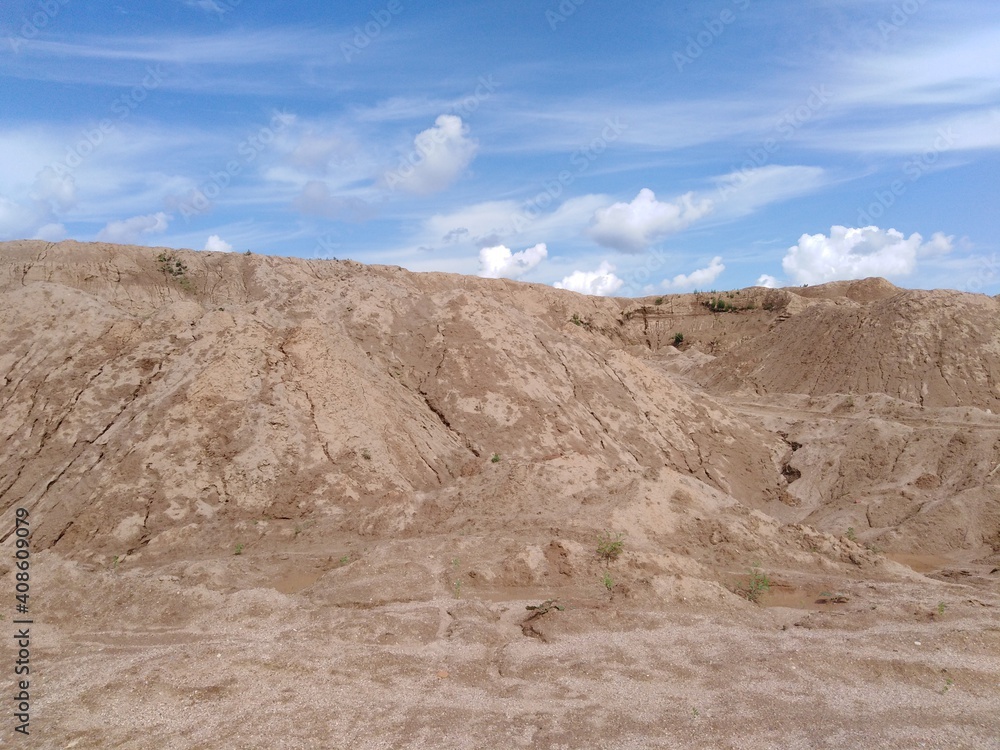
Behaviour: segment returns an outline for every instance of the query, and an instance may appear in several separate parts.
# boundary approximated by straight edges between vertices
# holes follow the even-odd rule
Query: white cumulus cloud
[[[141,236],[161,233],[165,231],[172,217],[164,212],[153,214],[133,217],[123,220],[110,222],[97,234],[97,239],[101,241],[124,244],[129,244],[137,242]]]
[[[830,234],[802,235],[797,244],[788,249],[782,263],[784,271],[798,283],[816,284],[837,280],[857,279],[875,276],[895,277],[908,275],[914,271],[920,258],[948,253],[953,249],[953,238],[936,232],[926,244],[918,232],[906,237],[895,229],[884,230],[874,226],[859,228],[832,226]]]
[[[769,288],[777,288],[781,285],[776,277],[766,274],[762,274],[758,279],[755,285],[760,287]]]
[[[556,282],[552,285],[558,289],[563,289],[596,296],[605,296],[615,293],[625,282],[614,274],[614,267],[606,261],[603,261],[595,272],[575,271],[560,282]]]
[[[630,203],[619,202],[595,212],[589,234],[599,244],[625,252],[639,252],[666,235],[680,231],[712,211],[714,203],[708,198],[696,199],[691,191],[672,202],[662,202],[657,200],[652,190],[644,187]]]
[[[714,256],[707,267],[693,271],[689,274],[678,274],[672,279],[663,280],[663,288],[680,290],[687,289],[694,289],[710,285],[726,268],[720,256]]]
[[[232,252],[233,248],[231,244],[225,241],[218,235],[211,235],[206,242],[204,249],[205,251],[218,252]]]
[[[506,278],[517,279],[534,268],[547,257],[547,248],[544,242],[515,253],[505,246],[501,245],[481,249],[479,254],[480,270],[478,275],[487,278]]]
[[[437,117],[434,126],[421,132],[415,137],[412,150],[401,158],[396,169],[385,175],[385,185],[392,190],[398,188],[419,195],[427,195],[444,189],[457,179],[474,158],[478,148],[477,142],[469,137],[467,127],[458,116],[444,114]]]

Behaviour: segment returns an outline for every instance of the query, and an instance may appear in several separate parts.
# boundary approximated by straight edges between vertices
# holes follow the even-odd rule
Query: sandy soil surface
[[[10,709],[0,744],[45,748],[1000,748],[1000,390],[998,302],[982,295],[901,290],[878,278],[809,288],[626,299],[591,298],[538,285],[321,261],[86,244],[0,243],[0,591],[7,591],[0,654],[14,696],[17,511],[27,511],[31,530],[31,735],[19,736]],[[771,587],[753,594],[753,578]]]

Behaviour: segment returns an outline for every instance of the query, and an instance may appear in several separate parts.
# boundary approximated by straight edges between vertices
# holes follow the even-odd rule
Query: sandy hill
[[[552,669],[571,678],[587,652],[605,667],[617,658],[592,644],[595,633],[647,633],[619,646],[627,685],[642,683],[640,653],[657,646],[675,606],[690,620],[722,612],[716,645],[760,626],[759,608],[735,594],[753,564],[770,571],[775,584],[769,623],[782,626],[836,622],[880,628],[863,592],[878,585],[888,621],[899,623],[944,601],[974,630],[995,606],[1000,552],[1000,416],[1000,339],[994,298],[946,291],[907,291],[879,279],[777,290],[761,288],[630,300],[586,297],[544,286],[331,261],[61,242],[20,241],[0,244],[0,508],[7,529],[17,507],[30,510],[39,594],[52,629],[49,656],[66,669],[45,726],[63,745],[139,747],[155,723],[112,724],[110,746],[76,704],[106,715],[129,712],[104,686],[149,673],[135,661],[156,632],[158,680],[174,687],[133,700],[173,712],[192,678],[226,707],[248,701],[240,685],[200,668],[185,677],[170,667],[185,639],[226,657],[230,670],[291,659],[301,679],[338,697],[358,747],[473,747],[423,720],[429,708],[411,695],[433,663],[437,682],[468,669],[463,696],[478,695],[481,712],[465,718],[472,737],[489,738],[502,724],[510,747],[588,747],[563,719],[582,687],[557,691],[553,710],[530,718],[531,691],[506,710],[494,701],[531,677],[537,648],[563,643]],[[301,630],[336,643],[351,666],[319,676],[286,652],[249,653],[239,624],[249,618],[277,641]],[[213,747],[230,731],[247,731],[247,748],[268,734],[266,721],[214,711],[193,736],[180,716],[162,725],[164,747]],[[986,697],[996,659],[967,664],[968,710],[988,736],[999,715]],[[576,716],[594,732],[594,720],[626,722],[621,748],[649,742],[653,713],[629,714],[611,698],[609,706]],[[365,745],[365,700],[385,692],[407,719]],[[312,696],[302,705],[307,729],[281,724],[295,748],[320,737],[326,701]],[[748,707],[721,705],[712,747],[738,735]],[[890,738],[903,737],[905,692],[874,710]],[[576,614],[554,608],[525,620],[524,604],[553,598],[573,604]],[[116,657],[100,668],[75,647],[114,644]],[[621,556],[597,554],[600,534],[625,540]],[[812,708],[800,692],[785,707],[805,722]],[[702,732],[688,722],[669,735],[677,743]],[[132,646],[106,640],[120,630],[135,634]],[[702,675],[704,653],[682,669]],[[672,670],[660,659],[648,659],[648,671]],[[855,720],[846,706],[830,727]],[[972,649],[989,654],[996,633]]]

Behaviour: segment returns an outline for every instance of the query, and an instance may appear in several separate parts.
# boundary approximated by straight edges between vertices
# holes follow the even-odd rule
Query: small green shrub
[[[490,459],[492,463],[498,463],[501,461],[501,457],[499,453],[493,453],[491,459]]]
[[[675,332],[673,339],[673,346],[678,348],[682,345],[684,341],[684,337],[683,333]]]
[[[246,545],[242,543],[238,543],[235,548],[234,555],[238,555],[236,556],[242,555],[243,551]]]
[[[733,591],[754,603],[759,603],[761,598],[771,587],[772,583],[769,577],[755,565],[749,569],[747,581],[739,583]]]
[[[187,271],[187,267],[183,262],[178,259],[171,253],[162,253],[156,258],[162,272],[176,278],[183,277]]]
[[[159,254],[156,259],[160,269],[165,275],[175,279],[184,290],[189,292],[194,290],[191,281],[186,275],[188,269],[186,265],[180,260],[175,257],[172,253],[165,252]]]
[[[750,300],[741,306],[735,302],[726,300],[720,296],[714,296],[716,292],[712,292],[713,296],[707,300],[702,300],[701,303],[713,312],[717,313],[726,312],[750,311],[756,309],[756,303]],[[736,299],[732,293],[727,293],[728,299]],[[765,303],[764,309],[770,309]]]
[[[723,299],[714,297],[703,304],[713,312],[727,312],[735,310],[735,307],[730,303]]]
[[[570,320],[574,324],[578,326],[583,325],[583,321],[578,314],[574,313]]]
[[[857,541],[855,530],[853,527],[848,527],[845,535],[847,539],[853,542]]]
[[[605,531],[598,537],[597,555],[607,562],[615,561],[622,554],[624,546],[624,534],[620,532],[613,534],[609,531]]]
[[[611,575],[609,571],[605,571],[603,575],[600,580],[602,584],[608,592],[613,599],[614,589],[616,583]]]

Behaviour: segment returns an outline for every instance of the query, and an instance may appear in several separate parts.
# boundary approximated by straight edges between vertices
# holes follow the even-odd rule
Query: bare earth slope
[[[972,294],[903,291],[881,280],[636,300],[590,298],[542,286],[357,264],[90,244],[25,241],[0,244],[0,506],[8,548],[17,507],[31,512],[37,673],[32,733],[41,747],[174,747],[844,747],[988,747],[1000,733],[998,590],[1000,418],[994,416],[1000,362],[995,300]],[[735,594],[755,564],[776,584],[757,605]],[[625,539],[615,560],[596,553],[602,531]],[[13,593],[13,566],[7,562],[0,583]],[[715,312],[705,304],[721,297],[735,311]],[[562,608],[525,609],[554,597]]]
[[[768,392],[825,394],[878,392],[927,407],[968,406],[997,410],[1000,405],[1000,303],[991,297],[947,291],[897,290],[896,294],[860,303],[841,297],[821,301],[775,325],[765,334],[735,347],[703,377],[706,382],[728,388],[746,387]]]

